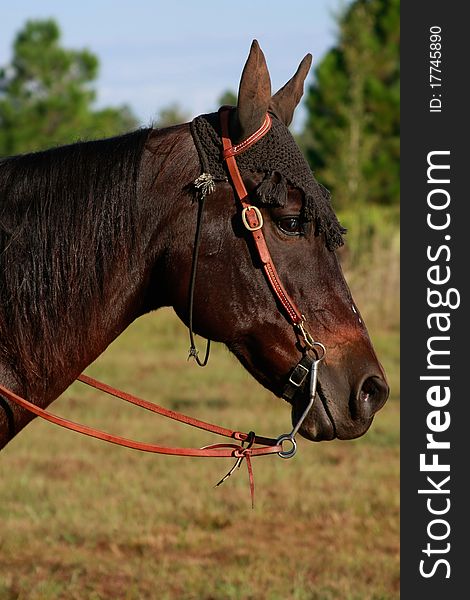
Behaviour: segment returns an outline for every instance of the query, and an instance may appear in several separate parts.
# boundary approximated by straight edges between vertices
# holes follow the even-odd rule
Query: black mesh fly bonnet
[[[315,235],[324,234],[327,247],[332,250],[342,245],[345,230],[339,223],[331,207],[329,191],[316,181],[304,157],[286,126],[272,114],[272,125],[268,133],[245,151],[236,157],[238,167],[242,176],[255,172],[261,172],[266,175],[256,189],[257,199],[261,205],[284,206],[287,200],[288,183],[302,191],[304,195],[304,199],[301,217],[305,220],[315,222]],[[197,116],[191,123],[191,130],[199,156],[203,173],[209,175],[214,180],[228,180],[221,154],[222,146],[218,112]]]

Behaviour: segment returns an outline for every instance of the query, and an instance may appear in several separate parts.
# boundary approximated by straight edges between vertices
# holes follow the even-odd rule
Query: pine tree
[[[339,19],[339,37],[337,45],[328,52],[317,68],[315,82],[309,89],[307,99],[308,117],[304,137],[308,159],[321,182],[332,190],[336,207],[345,208],[366,204],[394,205],[399,202],[399,0],[355,0]]]
[[[29,21],[17,35],[13,45],[13,57],[10,64],[0,69],[0,156],[25,152],[71,142],[78,139],[110,136],[133,128],[138,124],[128,108],[107,108],[96,112],[91,108],[96,95],[91,85],[98,72],[98,58],[87,50],[67,50],[60,46],[60,29],[54,20]]]

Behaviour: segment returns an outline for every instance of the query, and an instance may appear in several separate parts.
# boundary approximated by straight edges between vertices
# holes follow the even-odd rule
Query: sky
[[[100,71],[95,87],[97,94],[96,108],[128,104],[143,126],[150,125],[162,108],[177,102],[189,118],[218,108],[218,99],[226,89],[237,90],[241,74],[252,40],[257,39],[266,56],[274,93],[291,77],[305,54],[311,52],[316,63],[335,41],[334,15],[346,0],[258,0],[216,1],[165,0],[85,0],[70,2],[62,0],[18,0],[2,3],[0,10],[0,66],[10,61],[13,38],[28,19],[55,18],[62,32],[62,46],[74,49],[89,48],[100,60]],[[294,130],[300,128],[304,115],[302,108],[297,112],[293,125]],[[312,80],[313,68],[306,84]]]

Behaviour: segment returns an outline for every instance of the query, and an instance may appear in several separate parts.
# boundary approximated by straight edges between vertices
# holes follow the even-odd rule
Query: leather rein
[[[263,217],[259,208],[249,203],[249,197],[238,168],[235,157],[262,138],[271,128],[271,116],[267,114],[261,127],[247,139],[236,145],[232,144],[229,134],[229,107],[223,107],[219,110],[222,135],[222,156],[226,164],[235,193],[241,207],[241,218],[245,227],[251,234],[267,280],[274,295],[303,345],[303,357],[292,371],[283,394],[290,401],[310,373],[309,401],[302,415],[290,433],[283,434],[276,438],[260,436],[251,431],[247,433],[229,429],[190,417],[179,412],[167,409],[155,403],[141,399],[81,373],[77,380],[100,391],[160,415],[212,433],[232,439],[233,442],[213,444],[199,448],[183,448],[162,446],[121,437],[89,426],[74,422],[49,412],[32,403],[0,384],[0,394],[24,409],[50,422],[70,430],[114,444],[146,452],[179,456],[236,458],[235,464],[217,484],[223,483],[245,459],[249,474],[252,502],[254,497],[254,484],[251,457],[277,454],[283,458],[291,458],[296,452],[295,436],[313,404],[316,392],[318,367],[327,352],[320,342],[315,341],[305,326],[305,319],[284,288],[274,265],[262,231]],[[200,206],[190,290],[190,330],[191,346],[190,353],[202,367],[207,363],[209,346],[204,361],[198,360],[193,338],[192,323],[192,305],[197,258],[200,238],[200,222],[202,208]],[[291,443],[290,448],[284,449],[284,442]]]

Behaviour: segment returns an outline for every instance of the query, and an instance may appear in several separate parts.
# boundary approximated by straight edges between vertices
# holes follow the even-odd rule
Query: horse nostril
[[[389,392],[389,387],[383,379],[377,376],[371,376],[364,380],[357,396],[357,409],[360,415],[368,416],[373,416],[373,414],[382,408],[388,398]]]

